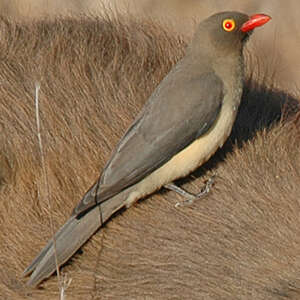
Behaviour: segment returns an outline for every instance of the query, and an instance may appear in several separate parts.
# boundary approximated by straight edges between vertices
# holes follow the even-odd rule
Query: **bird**
[[[164,187],[178,192],[184,195],[184,190],[174,184],[174,180],[186,176],[204,163],[224,144],[230,133],[236,117],[242,94],[244,75],[243,48],[254,29],[266,23],[272,18],[265,14],[249,15],[234,11],[215,13],[199,24],[183,58],[178,61],[156,88],[116,146],[110,158],[104,167],[99,177],[72,212],[70,217],[32,262],[23,272],[23,276],[30,276],[27,285],[35,287],[55,272],[57,267],[67,262],[88,239],[116,212],[124,208],[128,208],[140,199]]]

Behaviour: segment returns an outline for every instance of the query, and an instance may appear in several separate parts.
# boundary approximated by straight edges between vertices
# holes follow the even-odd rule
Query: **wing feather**
[[[223,81],[212,71],[205,72],[198,76],[174,76],[176,72],[180,72],[180,68],[175,67],[156,89],[132,125],[120,141],[104,169],[97,185],[92,188],[95,198],[92,202],[90,197],[84,197],[72,213],[79,215],[100,203],[112,197],[130,186],[138,182],[157,169],[207,131],[215,121],[219,113],[224,95]],[[175,79],[181,77],[180,81]]]

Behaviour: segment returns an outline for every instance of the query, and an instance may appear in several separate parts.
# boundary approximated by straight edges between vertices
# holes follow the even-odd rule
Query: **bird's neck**
[[[244,76],[244,64],[242,55],[229,55],[223,58],[223,56],[215,60],[212,65],[215,72],[220,78],[225,78],[224,83],[225,93],[232,95],[229,99],[232,101],[231,105],[237,108],[239,106],[242,92],[243,88]]]
[[[243,56],[241,52],[237,53],[233,53],[231,52],[226,55],[218,56],[212,61],[212,66],[217,75],[222,76],[222,78],[227,78],[225,77],[231,76],[241,78],[243,79],[244,75],[244,63]]]

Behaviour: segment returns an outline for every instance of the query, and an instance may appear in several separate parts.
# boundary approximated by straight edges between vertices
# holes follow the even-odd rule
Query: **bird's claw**
[[[202,188],[200,192],[194,195],[193,194],[189,194],[188,199],[184,200],[185,201],[177,202],[175,205],[176,209],[177,208],[181,206],[188,206],[194,203],[194,201],[203,197],[207,195],[210,191],[212,186],[213,186],[215,178],[215,174],[208,179],[204,187],[205,188]]]

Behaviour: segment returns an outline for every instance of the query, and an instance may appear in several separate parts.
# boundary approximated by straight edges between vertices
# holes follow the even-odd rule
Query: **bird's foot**
[[[207,181],[205,185],[201,190],[199,193],[195,194],[189,192],[183,189],[176,185],[172,182],[168,184],[164,185],[165,188],[173,191],[177,193],[186,198],[187,199],[181,202],[177,202],[175,205],[175,207],[183,206],[187,206],[193,204],[194,201],[201,198],[205,196],[209,193],[212,186],[214,182],[215,176],[216,175],[212,175]]]

